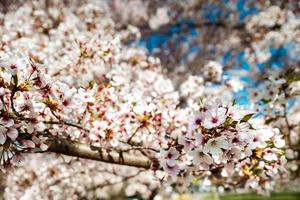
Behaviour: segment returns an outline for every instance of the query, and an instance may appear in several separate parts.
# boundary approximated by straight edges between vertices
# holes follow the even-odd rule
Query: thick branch
[[[127,152],[123,152],[121,153],[114,150],[104,149],[98,150],[92,150],[90,146],[84,144],[73,142],[68,141],[63,139],[56,139],[48,143],[49,147],[48,152],[52,152],[70,156],[94,160],[105,162],[113,164],[117,164],[130,166],[142,168],[149,169],[151,165],[151,160],[143,155],[134,155]]]

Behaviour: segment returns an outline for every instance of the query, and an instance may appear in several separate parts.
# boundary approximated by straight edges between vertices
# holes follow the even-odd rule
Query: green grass
[[[234,195],[230,195],[222,196],[221,195],[220,200],[300,200],[300,192],[298,193],[277,193],[273,194],[270,196],[261,196],[254,194],[248,194]]]

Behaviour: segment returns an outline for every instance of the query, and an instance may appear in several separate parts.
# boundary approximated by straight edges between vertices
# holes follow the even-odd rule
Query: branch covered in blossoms
[[[260,184],[286,172],[283,166],[285,162],[284,152],[280,149],[284,142],[279,131],[268,126],[251,124],[249,121],[254,113],[240,108],[233,102],[223,102],[218,99],[200,99],[190,102],[191,106],[183,109],[176,109],[169,103],[162,103],[153,99],[149,103],[135,101],[138,99],[119,99],[118,95],[122,94],[122,86],[112,82],[98,84],[92,81],[85,87],[76,88],[55,80],[42,73],[43,68],[36,63],[17,54],[7,53],[1,59],[1,128],[1,163],[4,167],[14,162],[25,152],[46,151],[111,163],[139,167],[149,169],[150,167],[156,172],[161,171],[156,177],[162,181],[181,183],[187,188],[191,184],[193,177],[214,179],[218,174],[224,177],[232,177],[240,184],[252,187],[253,184]],[[213,170],[219,171],[205,176],[202,174]],[[180,120],[181,116],[189,120]]]
[[[144,168],[149,169],[151,166],[151,160],[143,155],[134,155],[127,152],[111,150],[103,149],[94,149],[87,145],[73,142],[70,142],[66,140],[60,140],[58,139],[48,143],[49,147],[47,151],[65,155],[77,157],[87,159],[96,160],[113,164],[117,164],[130,166]]]

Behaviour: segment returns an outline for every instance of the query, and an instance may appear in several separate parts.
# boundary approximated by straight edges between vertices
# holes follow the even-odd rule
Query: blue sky
[[[136,44],[145,47],[150,55],[158,48],[165,49],[172,51],[168,45],[168,43],[171,39],[176,42],[172,48],[175,48],[179,45],[184,43],[189,46],[189,50],[186,55],[182,58],[183,63],[188,58],[190,54],[201,53],[201,47],[191,43],[192,39],[199,36],[202,33],[192,25],[195,23],[191,20],[183,20],[176,23],[163,33],[158,31],[141,38]],[[229,0],[220,0],[225,4],[221,7],[214,3],[208,3],[199,10],[200,17],[204,20],[213,23],[223,20],[230,16],[230,12],[235,12],[238,16],[236,24],[244,22],[247,17],[255,14],[260,11],[255,5],[254,0],[239,0],[235,1]],[[294,55],[293,51],[294,47],[292,43],[288,43],[278,48],[271,47],[268,49],[271,54],[270,59],[263,63],[256,63],[256,66],[262,73],[265,68],[284,68],[288,64],[299,61],[298,57]],[[214,58],[225,66],[230,62],[232,67],[236,70],[242,70],[247,71],[251,70],[250,64],[245,57],[245,51],[241,50],[235,51],[229,50],[219,57]],[[256,83],[248,77],[237,77],[247,85],[246,89],[241,90],[241,91],[234,93],[237,103],[241,105],[248,105],[248,96],[247,87],[254,87]],[[224,73],[224,80],[231,76],[236,76],[229,71]],[[188,31],[186,31],[186,25],[190,25]],[[229,6],[229,3],[234,3],[234,6]],[[181,31],[183,27],[185,27],[185,31]]]

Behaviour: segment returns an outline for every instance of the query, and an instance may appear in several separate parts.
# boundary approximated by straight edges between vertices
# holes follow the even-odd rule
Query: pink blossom
[[[161,164],[165,172],[169,174],[171,176],[177,176],[180,171],[180,169],[175,160],[165,160],[161,161]]]
[[[2,144],[3,145],[7,139],[8,136],[13,142],[17,137],[18,135],[18,133],[17,129],[13,128],[15,127],[10,127],[6,128],[2,126],[0,126],[0,144]]]
[[[81,87],[78,91],[79,96],[82,101],[88,103],[93,103],[95,101],[94,94],[92,90],[86,90],[82,88]]]
[[[204,151],[210,153],[215,156],[220,156],[222,152],[222,149],[228,149],[230,146],[228,142],[225,137],[221,136],[222,137],[215,138],[208,140],[208,141],[204,147]]]
[[[193,157],[193,163],[195,166],[204,165],[204,166],[207,165],[211,165],[213,163],[213,159],[206,153],[204,152],[202,148],[197,148],[197,149],[191,152],[191,154]]]
[[[179,144],[180,144],[184,146],[184,150],[187,152],[189,152],[194,146],[194,140],[195,140],[192,136],[187,135],[180,137],[179,142]]]
[[[14,125],[14,120],[8,117],[9,116],[3,116],[5,117],[1,117],[0,120],[0,124],[5,127],[10,127]]]
[[[203,123],[203,127],[207,129],[211,129],[216,127],[224,123],[226,119],[226,109],[221,107],[217,108],[214,108],[205,112],[205,115]]]
[[[179,156],[180,155],[178,151],[173,147],[171,147],[171,148],[165,151],[162,151],[162,157],[166,158],[164,159],[172,160],[176,160]]]

